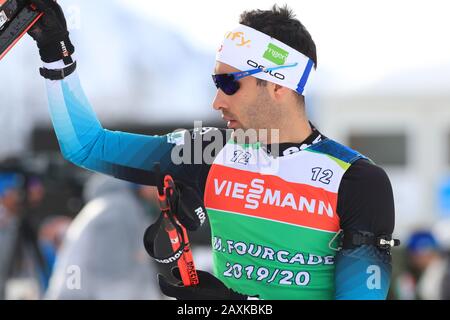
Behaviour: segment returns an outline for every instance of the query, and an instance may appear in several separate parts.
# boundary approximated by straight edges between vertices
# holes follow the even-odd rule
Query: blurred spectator
[[[28,199],[28,205],[31,207],[36,207],[40,205],[44,198],[45,194],[45,189],[42,182],[36,177],[31,177],[28,182],[27,185]]]
[[[39,230],[39,244],[44,258],[48,266],[51,274],[56,260],[56,258],[67,230],[73,219],[65,216],[52,216],[45,219],[42,223]],[[48,287],[49,277],[44,279],[44,288],[47,289]]]
[[[151,204],[148,199],[156,199],[156,190],[152,187],[142,187],[101,175],[93,175],[86,185],[84,194],[87,203],[69,228],[56,261],[54,272],[50,280],[50,285],[46,295],[47,299],[157,299],[162,298],[156,281],[156,268],[144,250],[142,237],[146,228],[159,213],[156,203]],[[79,287],[67,285],[74,274],[73,270],[79,270]]]
[[[407,242],[407,255],[409,271],[402,274],[397,280],[398,294],[400,299],[440,300],[444,298],[445,277],[448,272],[448,260],[443,252],[434,235],[430,231],[424,230],[413,232]]]
[[[432,230],[436,237],[438,242],[442,249],[446,262],[446,269],[442,284],[442,294],[441,299],[450,300],[450,218],[446,218],[441,220],[436,223]]]
[[[43,291],[43,278],[50,273],[44,261],[37,242],[37,236],[24,213],[23,194],[24,177],[20,174],[13,172],[2,172],[0,175],[0,299],[38,299]]]
[[[15,242],[17,237],[18,223],[18,199],[19,197],[17,189],[17,176],[12,174],[0,174],[0,299],[5,299],[6,283],[8,279]]]

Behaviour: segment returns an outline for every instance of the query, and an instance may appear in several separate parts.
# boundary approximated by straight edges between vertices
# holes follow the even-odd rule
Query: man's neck
[[[280,124],[278,130],[278,136],[274,135],[269,135],[267,142],[267,144],[281,143],[301,143],[307,139],[311,135],[313,131],[311,125],[306,117],[297,117],[295,118],[287,119],[284,123]]]

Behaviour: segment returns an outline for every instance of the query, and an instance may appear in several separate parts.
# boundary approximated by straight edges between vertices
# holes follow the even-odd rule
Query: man
[[[5,299],[38,299],[43,290],[43,278],[48,277],[49,270],[43,259],[42,253],[38,245],[36,233],[29,220],[25,216],[23,205],[22,193],[23,185],[25,179],[22,174],[15,172],[0,172],[0,300]]]
[[[448,270],[448,262],[446,258],[442,244],[438,242],[433,233],[427,230],[417,230],[411,234],[406,244],[409,272],[403,273],[399,280],[403,281],[409,278],[414,280],[414,298],[422,300],[440,300],[445,299],[445,291],[448,286],[448,282],[445,278]]]
[[[85,185],[84,196],[86,204],[69,228],[58,256],[46,296],[47,299],[62,299],[66,300],[81,299],[101,300],[106,299],[157,299],[161,296],[153,281],[156,275],[156,269],[142,247],[142,236],[146,227],[154,217],[149,215],[156,214],[156,201],[153,190],[153,199],[146,196],[147,190],[155,187],[139,186],[98,174],[92,176]],[[80,269],[80,276],[78,285],[72,281],[75,274],[73,266]],[[72,288],[66,283],[73,283]]]
[[[241,16],[240,25],[226,36],[219,50],[213,79],[218,90],[212,106],[221,113],[229,128],[239,131],[252,129],[255,134],[243,139],[233,133],[231,138],[218,129],[205,128],[182,134],[176,133],[165,136],[147,136],[104,130],[84,94],[75,71],[76,63],[72,56],[74,48],[69,38],[62,9],[52,0],[33,0],[46,15],[29,33],[37,42],[44,65],[40,73],[46,78],[51,117],[64,157],[80,166],[141,184],[155,185],[155,163],[159,162],[163,173],[172,175],[177,185],[190,187],[203,197],[210,221],[213,245],[214,275],[199,271],[200,285],[187,288],[160,277],[160,285],[164,294],[181,299],[244,299],[254,295],[264,299],[385,299],[389,286],[391,269],[390,258],[391,235],[394,227],[394,209],[391,185],[384,171],[360,154],[327,138],[309,123],[306,115],[304,98],[310,74],[317,65],[315,44],[305,28],[288,9],[275,7],[271,10],[246,12]],[[212,163],[201,155],[212,155]],[[174,270],[174,276],[179,279],[179,271]],[[339,240],[343,234],[342,249]],[[191,145],[195,154],[189,153]]]
[[[17,237],[18,229],[19,225],[18,221],[19,209],[19,198],[20,198],[18,190],[19,186],[19,178],[17,174],[13,173],[0,173],[0,300],[4,300],[6,295],[6,285],[10,275],[12,261],[14,254],[14,249]]]

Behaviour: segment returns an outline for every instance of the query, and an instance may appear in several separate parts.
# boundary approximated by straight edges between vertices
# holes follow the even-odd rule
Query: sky
[[[242,11],[256,8],[267,9],[273,4],[288,4],[295,12],[298,18],[308,29],[316,43],[318,54],[318,68],[337,78],[342,86],[356,90],[368,85],[377,83],[389,75],[407,74],[415,70],[429,70],[446,72],[446,75],[435,75],[449,80],[448,73],[450,69],[450,43],[449,39],[450,23],[448,16],[450,9],[450,2],[438,0],[420,1],[388,0],[368,1],[344,0],[337,1],[321,0],[287,0],[283,1],[271,0],[230,0],[226,1],[204,0],[183,1],[169,0],[156,2],[143,0],[117,0],[137,13],[167,24],[186,36],[196,46],[207,51],[215,51],[225,32],[235,25]]]

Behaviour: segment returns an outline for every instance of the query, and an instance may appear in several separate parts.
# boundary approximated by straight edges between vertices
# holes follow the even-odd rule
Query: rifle
[[[6,55],[23,36],[41,17],[43,13],[38,11],[36,7],[30,4],[28,0],[0,0],[0,60]]]

